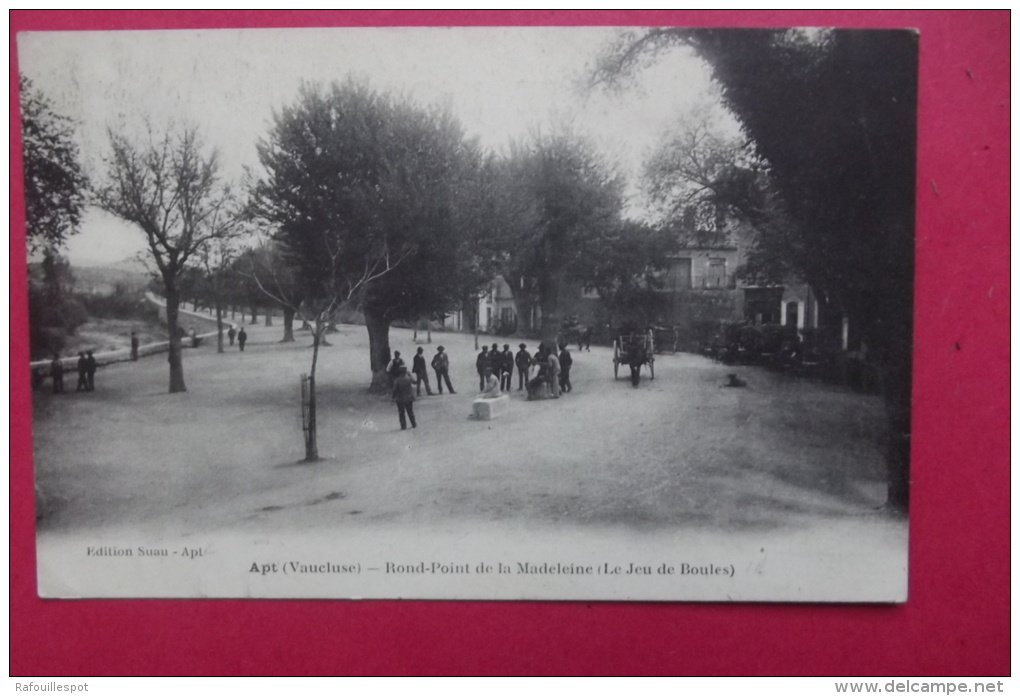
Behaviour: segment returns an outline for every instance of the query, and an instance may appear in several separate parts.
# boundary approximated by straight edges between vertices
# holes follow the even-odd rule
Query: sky
[[[600,50],[619,30],[603,27],[499,27],[283,29],[76,32],[31,32],[17,35],[19,68],[52,102],[57,111],[76,120],[84,167],[92,179],[101,181],[109,128],[138,138],[148,121],[157,131],[172,122],[197,124],[207,143],[218,148],[225,178],[238,180],[245,166],[258,167],[255,143],[267,133],[274,110],[294,101],[302,81],[326,83],[352,75],[368,81],[372,88],[409,95],[421,104],[449,104],[470,135],[495,152],[506,148],[511,139],[525,139],[534,129],[549,130],[567,122],[575,132],[588,135],[630,180],[631,211],[642,210],[637,184],[641,163],[667,128],[697,105],[719,103],[707,66],[685,49],[677,48],[643,71],[624,94],[588,93],[576,88]],[[73,265],[117,262],[145,249],[143,234],[98,210],[88,210],[80,233],[68,243],[67,255]]]

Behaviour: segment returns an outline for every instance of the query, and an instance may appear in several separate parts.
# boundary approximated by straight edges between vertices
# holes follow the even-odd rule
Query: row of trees
[[[366,84],[350,80],[325,87],[303,86],[296,100],[275,114],[268,133],[257,145],[260,169],[248,172],[239,195],[221,180],[215,152],[205,149],[195,129],[173,131],[136,143],[112,132],[107,177],[93,198],[99,206],[142,230],[162,282],[172,339],[170,391],[185,390],[176,325],[179,302],[201,295],[221,318],[224,308],[245,302],[254,307],[253,291],[284,312],[286,337],[297,315],[313,329],[312,377],[325,332],[342,309],[355,307],[363,311],[370,340],[369,361],[372,390],[388,389],[389,328],[394,321],[439,315],[466,304],[497,274],[503,274],[525,302],[536,298],[542,307],[542,340],[554,341],[560,329],[559,297],[566,282],[578,282],[597,289],[609,304],[624,302],[644,286],[634,279],[662,260],[666,248],[652,229],[623,220],[623,184],[613,167],[587,141],[570,133],[536,135],[500,156],[483,151],[448,110],[421,106],[373,90]]]
[[[906,506],[910,379],[910,327],[912,310],[914,144],[916,131],[916,36],[901,32],[687,30],[667,28],[626,35],[603,55],[593,76],[593,84],[617,84],[647,62],[645,58],[673,45],[689,46],[711,66],[725,102],[744,128],[745,143],[723,143],[694,126],[668,140],[648,168],[649,191],[666,213],[661,230],[623,221],[622,181],[591,145],[569,133],[536,135],[501,157],[481,150],[449,112],[380,94],[360,82],[303,87],[296,101],[275,114],[267,136],[257,144],[260,169],[249,173],[239,195],[221,180],[215,152],[207,151],[193,128],[132,142],[113,132],[105,182],[97,189],[94,202],[142,230],[163,283],[171,330],[170,391],[185,390],[175,318],[186,269],[202,264],[210,279],[237,262],[237,240],[243,236],[262,240],[248,251],[248,273],[263,294],[313,326],[313,370],[324,330],[339,310],[356,304],[366,315],[373,389],[385,388],[389,324],[459,307],[496,273],[503,273],[513,290],[541,303],[543,340],[554,340],[560,326],[559,299],[566,282],[577,281],[596,290],[610,306],[641,295],[654,285],[654,273],[678,235],[698,244],[720,233],[722,219],[738,218],[753,232],[752,273],[765,282],[781,282],[793,273],[812,285],[824,305],[844,313],[867,340],[870,357],[882,365],[890,420],[890,501]],[[57,245],[77,223],[80,197],[40,196],[55,203],[57,222],[30,213],[30,240],[37,228]],[[84,187],[71,175],[72,194]]]
[[[602,54],[591,80],[593,86],[621,87],[652,58],[676,46],[691,49],[710,66],[725,103],[741,124],[749,146],[745,155],[727,158],[700,182],[701,201],[731,208],[753,224],[752,272],[764,282],[780,282],[793,275],[810,284],[825,307],[845,315],[867,343],[869,360],[880,366],[889,419],[889,499],[892,507],[907,507],[911,374],[917,78],[917,34],[909,31],[863,31],[823,29],[749,30],[659,28],[624,34]],[[660,172],[676,171],[690,164],[676,147],[663,150]],[[680,222],[691,207],[683,206],[673,211]],[[671,191],[669,177],[660,177],[661,191]]]

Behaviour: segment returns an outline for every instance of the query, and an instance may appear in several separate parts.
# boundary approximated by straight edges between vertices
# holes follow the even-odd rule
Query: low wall
[[[187,310],[182,307],[179,310],[179,324],[188,332],[192,324],[195,324],[197,339],[201,342],[217,336],[216,319],[204,314]],[[130,347],[112,351],[94,352],[93,356],[100,367],[121,362],[131,361]],[[140,345],[138,351],[138,359],[169,352],[170,341],[162,341]],[[30,361],[30,370],[42,377],[50,376],[51,360]],[[165,301],[148,292],[145,298],[159,307],[161,320],[166,321]],[[60,359],[65,372],[77,372],[77,355]],[[190,337],[185,335],[182,339],[182,348],[192,348]],[[236,329],[237,325],[224,319],[225,329],[232,326]]]

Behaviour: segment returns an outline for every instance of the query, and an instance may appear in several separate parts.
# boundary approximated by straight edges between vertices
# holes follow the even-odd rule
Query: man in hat
[[[560,362],[556,353],[554,345],[549,348],[546,358],[548,369],[548,377],[551,393],[551,398],[557,399],[560,395],[560,387],[559,383],[560,371]]]
[[[393,384],[392,399],[397,403],[399,421],[402,430],[406,430],[407,426],[407,420],[410,420],[411,428],[416,428],[416,422],[413,407],[414,398],[415,399],[412,380],[408,375],[406,367],[401,367],[398,375]]]
[[[64,369],[59,355],[54,353],[53,358],[50,364],[50,372],[54,394],[61,393],[64,391],[63,376]]]
[[[519,376],[519,391],[525,388],[528,381],[532,357],[525,343],[520,343],[518,352],[515,357],[515,361]]]
[[[476,359],[476,369],[478,373],[480,381],[479,392],[485,389],[485,371],[486,367],[492,368],[491,357],[489,354],[489,349],[487,345],[483,345]]]
[[[502,373],[503,369],[502,358],[499,352],[499,347],[497,343],[494,343],[490,352],[490,363],[494,374],[497,380],[502,384]]]
[[[407,369],[399,351],[394,351],[392,360],[388,368],[388,372],[393,379],[399,378],[402,369]]]
[[[130,356],[132,361],[137,361],[139,356],[139,339],[136,331],[132,330],[130,337]]]
[[[417,384],[417,396],[421,395],[422,382],[425,386],[427,395],[431,396],[432,393],[427,372],[427,365],[423,354],[424,349],[418,346],[416,354],[413,359],[413,373],[415,376]]]
[[[500,357],[502,368],[502,374],[500,382],[500,387],[503,392],[510,392],[512,385],[512,375],[515,363],[514,359],[514,355],[510,350],[509,344],[504,344],[502,354],[501,352]]]
[[[97,368],[97,362],[91,349],[86,352],[86,367],[87,387],[87,391],[94,391],[95,385],[95,375]]]
[[[247,334],[243,326],[239,330],[237,336],[238,343],[240,352],[244,352],[245,344],[247,340]]]
[[[567,347],[566,343],[561,345],[559,357],[560,370],[559,385],[561,390],[565,393],[572,391],[572,386],[570,380],[570,371],[572,364],[572,357],[570,352]]]
[[[436,373],[438,392],[441,396],[443,392],[443,385],[444,379],[450,394],[456,394],[453,388],[448,374],[449,366],[449,360],[444,348],[442,345],[437,347],[437,351],[431,362],[431,364]]]
[[[232,347],[234,344],[235,337],[237,336],[237,332],[233,324],[232,324],[227,332],[227,336],[229,341],[229,345]]]
[[[78,378],[76,389],[77,392],[86,391],[88,390],[87,372],[87,360],[84,352],[78,352],[77,370]]]

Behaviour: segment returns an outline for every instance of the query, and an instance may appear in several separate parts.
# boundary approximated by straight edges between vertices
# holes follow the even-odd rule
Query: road
[[[213,345],[185,352],[186,394],[166,395],[167,366],[160,357],[106,367],[98,375],[96,393],[35,396],[36,477],[43,497],[40,530],[145,528],[186,532],[195,530],[322,529],[379,524],[500,523],[584,528],[760,530],[807,527],[832,520],[876,517],[884,499],[881,441],[881,400],[752,368],[739,369],[747,389],[721,388],[729,368],[686,354],[657,356],[655,381],[644,378],[638,388],[613,378],[611,350],[597,347],[574,356],[574,392],[558,400],[528,402],[515,390],[509,415],[486,423],[469,419],[476,381],[472,336],[435,333],[426,355],[442,342],[451,358],[455,395],[423,397],[416,403],[419,428],[400,432],[395,407],[385,398],[368,394],[367,334],[362,326],[343,326],[319,356],[319,463],[302,463],[298,375],[308,370],[311,354],[307,332],[294,344],[278,344],[283,328],[250,326],[247,350],[217,354]],[[410,330],[393,329],[390,344],[409,360],[414,351]]]

